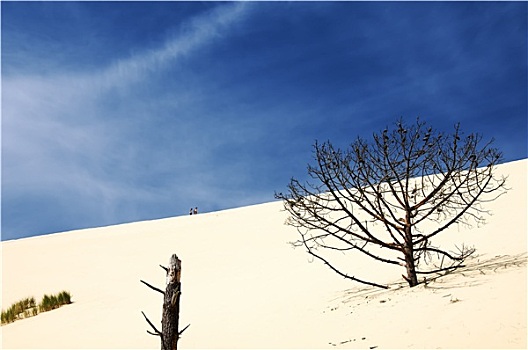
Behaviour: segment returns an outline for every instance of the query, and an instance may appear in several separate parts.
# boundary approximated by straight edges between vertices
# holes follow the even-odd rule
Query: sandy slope
[[[301,249],[293,249],[287,242],[297,239],[295,230],[282,224],[286,217],[281,203],[277,202],[217,212],[62,233],[12,241],[2,242],[2,308],[21,298],[68,290],[73,294],[73,304],[1,327],[3,348],[159,348],[159,339],[146,333],[148,327],[141,314],[142,310],[159,325],[162,296],[139,283],[140,278],[163,288],[164,272],[157,264],[166,264],[171,254],[176,252],[182,261],[181,325],[191,324],[178,345],[183,348],[428,348],[526,348],[527,160],[504,164],[499,170],[509,175],[510,192],[489,205],[494,214],[482,228],[452,230],[456,239],[476,246],[479,254],[463,271],[414,289],[398,288],[398,276],[350,260],[350,266],[383,282],[394,282],[390,291],[376,290],[346,281],[317,262],[312,262]]]

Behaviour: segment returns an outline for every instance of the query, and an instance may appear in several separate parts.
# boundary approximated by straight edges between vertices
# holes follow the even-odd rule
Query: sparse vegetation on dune
[[[67,291],[63,291],[56,295],[44,295],[40,304],[39,305],[39,311],[42,312],[49,311],[59,307],[63,305],[71,303],[71,296]]]
[[[11,323],[17,320],[38,315],[38,313],[52,310],[67,304],[71,304],[71,294],[65,290],[55,295],[44,295],[40,303],[37,305],[34,297],[29,297],[21,300],[13,304],[6,310],[1,310],[1,325]]]
[[[38,312],[34,296],[29,298],[25,298],[11,305],[6,311],[2,310],[1,315],[1,325],[13,322],[18,319],[23,318],[29,317],[37,314]]]

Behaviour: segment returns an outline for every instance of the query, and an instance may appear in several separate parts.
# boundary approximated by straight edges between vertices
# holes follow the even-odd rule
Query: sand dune
[[[68,290],[73,295],[73,304],[1,327],[3,349],[25,348],[70,349],[159,348],[159,339],[146,333],[149,328],[141,314],[142,310],[159,325],[163,297],[140,283],[140,278],[163,289],[165,276],[158,264],[166,264],[171,254],[176,253],[182,261],[182,288],[180,325],[191,324],[180,341],[180,348],[460,348],[526,348],[527,248],[527,159],[501,165],[498,170],[509,176],[510,192],[488,205],[494,214],[483,227],[454,229],[445,239],[453,238],[476,246],[478,255],[463,270],[414,289],[400,288],[401,278],[382,269],[374,269],[350,260],[351,272],[356,268],[384,283],[391,283],[392,288],[386,291],[362,286],[343,279],[318,262],[312,262],[302,249],[293,249],[287,242],[297,239],[296,230],[283,224],[287,216],[280,201],[223,211],[68,232],[11,241],[2,242],[2,308],[21,298]]]

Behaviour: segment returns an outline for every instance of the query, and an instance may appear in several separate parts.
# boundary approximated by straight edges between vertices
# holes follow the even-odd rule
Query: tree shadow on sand
[[[461,267],[456,270],[445,273],[434,275],[430,275],[420,281],[418,288],[433,289],[450,289],[454,288],[475,286],[483,283],[482,278],[476,278],[485,275],[492,275],[507,269],[519,268],[527,265],[528,257],[527,252],[514,255],[499,255],[489,258],[482,256],[477,256],[467,260],[465,266]],[[387,290],[371,287],[354,288],[346,290],[336,299],[340,299],[344,303],[348,303],[357,300],[361,300],[367,298],[371,299],[399,290],[409,290],[408,285],[405,281],[396,281],[387,285],[391,288]]]

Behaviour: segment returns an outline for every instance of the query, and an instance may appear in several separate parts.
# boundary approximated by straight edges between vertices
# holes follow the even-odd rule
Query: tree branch
[[[154,335],[162,336],[162,333],[156,329],[156,327],[154,325],[148,318],[142,310],[141,312],[148,323],[154,330],[156,334]],[[153,334],[151,332],[147,331],[149,334]]]
[[[158,292],[159,292],[164,295],[165,293],[164,291],[151,285],[148,283],[142,280],[139,281],[146,285],[150,288]]]
[[[303,242],[309,254],[319,259],[320,260],[331,269],[339,275],[347,279],[350,279],[357,282],[368,285],[384,289],[389,289],[389,287],[387,286],[359,279],[353,276],[350,276],[341,272],[328,262],[327,260],[320,256],[314,253],[311,248],[310,249],[304,240]]]
[[[178,335],[181,336],[186,329],[191,325],[189,323],[188,325],[184,327],[181,331],[179,331]]]

